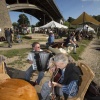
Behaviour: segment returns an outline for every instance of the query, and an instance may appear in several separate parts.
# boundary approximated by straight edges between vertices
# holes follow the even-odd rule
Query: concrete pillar
[[[0,0],[0,36],[4,36],[4,28],[10,28],[12,25],[9,14],[6,4],[5,0]]]

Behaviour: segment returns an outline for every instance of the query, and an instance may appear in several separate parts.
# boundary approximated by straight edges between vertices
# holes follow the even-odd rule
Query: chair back
[[[6,79],[10,78],[8,74],[6,74],[6,71],[4,62],[2,61],[0,64],[0,82],[4,81]]]
[[[82,82],[80,86],[79,85],[79,90],[77,96],[76,96],[72,98],[68,98],[68,100],[84,100],[84,97],[87,91],[90,84],[94,77],[95,76],[93,72],[90,68],[90,67],[83,63],[79,63],[79,67],[80,67],[83,73],[82,78]]]

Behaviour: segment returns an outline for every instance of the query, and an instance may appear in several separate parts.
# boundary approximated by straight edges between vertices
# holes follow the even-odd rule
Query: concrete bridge
[[[41,25],[45,24],[50,21],[53,20],[57,21],[58,22],[62,22],[63,18],[63,17],[55,3],[54,0],[0,0],[0,10],[1,8],[0,13],[0,36],[4,35],[4,28],[7,27],[5,28],[10,28],[12,25],[9,14],[8,12],[11,11],[16,11],[29,14],[35,17],[40,21]]]

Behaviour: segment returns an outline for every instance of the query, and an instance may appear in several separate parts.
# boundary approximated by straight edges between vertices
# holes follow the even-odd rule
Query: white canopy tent
[[[59,23],[55,22],[56,21],[52,21],[40,27],[41,28],[63,28],[67,29],[68,27]]]
[[[86,31],[95,33],[95,30],[91,27],[87,25],[84,25],[84,30]],[[81,30],[83,30],[83,26],[80,27],[75,30],[83,31]]]

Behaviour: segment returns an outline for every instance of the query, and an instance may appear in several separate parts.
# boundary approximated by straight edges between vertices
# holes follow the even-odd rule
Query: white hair
[[[66,65],[69,63],[69,59],[67,55],[66,57],[66,55],[62,53],[57,53],[59,54],[55,55],[53,59],[54,59],[54,62],[62,62],[66,64]]]

